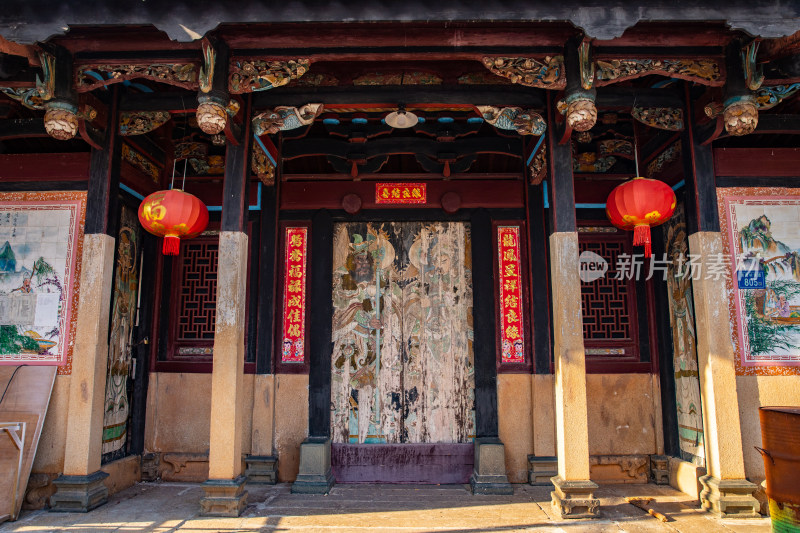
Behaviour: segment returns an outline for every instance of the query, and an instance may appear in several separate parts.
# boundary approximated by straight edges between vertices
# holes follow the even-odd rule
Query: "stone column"
[[[106,373],[107,369],[109,324],[113,276],[117,211],[116,204],[120,158],[120,145],[118,141],[118,88],[113,86],[101,148],[93,148],[91,152],[78,307],[70,386],[70,398],[63,474],[53,482],[58,491],[51,497],[51,511],[86,512],[105,503],[108,498],[108,490],[102,481],[109,475],[101,471],[102,443]],[[69,61],[69,80],[60,81],[71,86],[71,61]]]
[[[64,473],[54,481],[58,491],[51,497],[51,511],[87,512],[107,502],[108,490],[102,481],[109,475],[101,471],[103,410],[108,352],[108,334],[115,239],[107,234],[91,234],[84,237],[80,291],[69,398],[70,398],[65,451]]]
[[[216,315],[211,394],[211,416],[209,462],[209,479],[204,485],[206,496],[200,501],[203,514],[219,516],[238,516],[246,505],[247,494],[244,490],[245,479],[242,467],[243,390],[245,345],[244,341],[248,236],[244,232],[222,231],[219,237],[219,246]]]
[[[596,517],[599,513],[599,500],[592,494],[598,485],[590,481],[589,463],[585,357],[583,337],[579,269],[578,237],[577,232],[557,232],[550,236],[551,285],[553,304],[555,366],[555,397],[556,449],[558,461],[558,475],[551,479],[556,491],[552,492],[552,503],[564,518],[579,518]]]
[[[248,261],[248,237],[244,230],[247,214],[252,137],[251,132],[251,98],[248,94],[242,109],[243,122],[240,128],[228,124],[229,135],[238,138],[237,143],[229,140],[226,151],[225,172],[218,259],[218,270],[211,398],[209,462],[209,479],[204,483],[205,497],[200,501],[201,513],[205,515],[237,517],[245,508],[248,494],[244,489],[246,478],[243,472],[242,437],[244,414],[244,366],[245,350],[244,333],[246,326],[246,297]],[[223,63],[214,68],[218,72],[227,72],[226,52],[216,58]],[[215,78],[214,83],[224,88],[225,76]],[[217,51],[228,51],[223,45]]]
[[[700,495],[702,507],[724,517],[760,517],[759,511],[760,505],[753,495],[758,487],[745,479],[745,474],[733,347],[731,340],[731,325],[729,320],[726,284],[723,278],[715,280],[701,274],[693,283],[698,360],[703,412],[707,474],[699,479],[703,488]],[[711,264],[723,250],[721,233],[712,231],[696,232],[688,237],[691,253],[699,255],[701,265]]]

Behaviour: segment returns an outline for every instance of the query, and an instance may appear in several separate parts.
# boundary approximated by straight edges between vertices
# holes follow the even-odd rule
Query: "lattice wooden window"
[[[616,359],[637,360],[639,356],[636,293],[636,284],[634,279],[618,279],[618,259],[620,255],[633,253],[629,235],[603,233],[589,234],[581,233],[579,237],[579,252],[589,251],[601,256],[608,264],[608,270],[605,275],[592,282],[581,282],[581,289],[584,341],[587,358],[595,357]]]
[[[171,356],[177,358],[211,358],[215,328],[217,280],[218,236],[209,236],[182,242],[180,255],[176,259],[173,271],[171,300],[173,303],[171,317],[172,328],[171,345]]]

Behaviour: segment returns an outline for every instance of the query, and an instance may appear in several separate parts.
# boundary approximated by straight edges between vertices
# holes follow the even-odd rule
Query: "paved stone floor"
[[[678,532],[697,533],[714,532],[769,533],[769,519],[742,520],[718,519],[695,508],[687,496],[668,487],[649,485],[623,485],[603,486],[598,492],[602,507],[602,517],[594,520],[562,520],[556,516],[549,505],[549,488],[515,484],[514,496],[472,496],[466,486],[360,485],[337,485],[328,496],[291,495],[288,484],[272,486],[249,486],[249,503],[242,517],[233,519],[200,517],[198,503],[203,493],[201,485],[182,483],[141,483],[111,497],[109,503],[87,514],[72,513],[62,514],[43,511],[25,511],[17,522],[0,525],[0,532],[20,532],[31,533],[56,531],[79,532],[191,532],[195,533],[260,531],[273,532],[293,531],[382,532],[513,532],[518,531],[553,532]],[[667,516],[671,521],[663,523],[624,501],[626,496],[646,496],[656,498],[651,507]]]

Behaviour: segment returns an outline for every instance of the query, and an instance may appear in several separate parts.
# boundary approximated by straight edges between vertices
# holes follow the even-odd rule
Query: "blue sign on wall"
[[[766,281],[765,272],[760,268],[757,269],[737,270],[738,286],[739,289],[766,289]]]

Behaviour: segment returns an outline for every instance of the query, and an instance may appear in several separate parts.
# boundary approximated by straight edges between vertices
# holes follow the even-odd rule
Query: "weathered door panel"
[[[363,223],[338,224],[335,229],[334,248],[332,395],[332,437],[334,442],[381,443],[466,442],[474,433],[474,386],[472,344],[472,303],[469,226],[462,223],[430,223],[410,222],[375,225]]]

